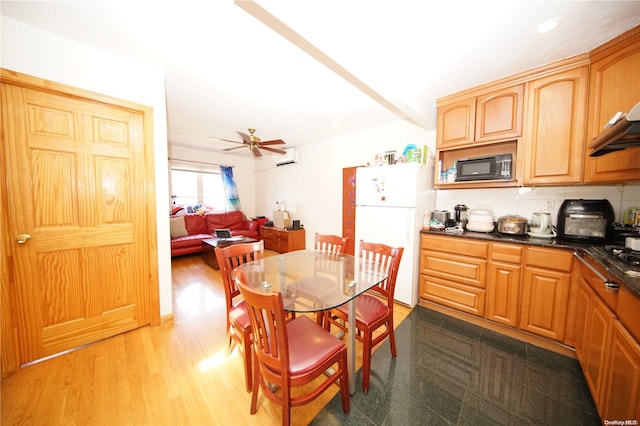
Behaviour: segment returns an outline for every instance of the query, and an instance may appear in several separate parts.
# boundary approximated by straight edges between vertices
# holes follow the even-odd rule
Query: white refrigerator
[[[435,194],[433,186],[433,177],[434,169],[432,164],[424,165],[417,163],[400,163],[402,164],[356,168],[356,198],[355,253],[358,253],[360,240],[384,244],[395,247],[402,246],[404,250],[397,278],[394,297],[396,301],[410,307],[417,306],[418,299],[420,232],[423,216],[426,210],[433,211]]]

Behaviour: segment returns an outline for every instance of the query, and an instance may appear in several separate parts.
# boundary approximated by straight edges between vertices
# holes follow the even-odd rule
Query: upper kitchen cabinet
[[[484,93],[479,90],[476,94],[470,93],[463,97],[458,96],[439,99],[438,104],[437,131],[437,148],[442,149],[462,147],[477,143],[513,139],[520,137],[522,133],[522,123],[524,100],[524,85],[521,84]]]
[[[586,58],[576,68],[535,79],[529,82],[527,90],[527,101],[524,136],[524,185],[532,185],[576,184],[582,182],[585,146],[585,131],[587,107],[589,72],[588,63]]]
[[[591,58],[589,105],[587,128],[587,140],[590,141],[599,134],[607,122],[619,111],[626,113],[640,100],[640,85],[637,80],[640,75],[640,26],[636,27],[590,52]],[[629,148],[625,150],[609,153],[599,157],[589,157],[590,149],[586,149],[586,156],[584,172],[584,183],[595,183],[629,181],[640,179],[640,148]]]

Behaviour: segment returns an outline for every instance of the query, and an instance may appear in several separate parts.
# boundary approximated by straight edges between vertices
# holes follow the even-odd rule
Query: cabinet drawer
[[[546,269],[550,269],[567,272],[571,272],[573,263],[573,252],[569,250],[559,249],[552,249],[537,247],[527,247],[526,252],[526,260],[525,262],[527,266],[535,266]]]
[[[488,254],[488,249],[489,243],[472,240],[458,237],[436,236],[437,235],[422,234],[421,239],[421,248],[425,249],[458,254],[462,254],[467,257],[477,257],[486,259]]]
[[[520,264],[522,261],[523,246],[515,244],[511,244],[491,243],[490,256],[492,261],[498,261],[515,264]]]
[[[441,278],[428,275],[421,275],[420,278],[421,297],[427,300],[465,312],[482,317],[484,316],[485,296],[485,291],[481,289],[452,282]]]
[[[262,227],[260,230],[261,237],[264,239],[266,238],[270,239],[275,238],[276,234],[275,230]]]
[[[464,255],[458,255],[428,250],[421,250],[421,257],[420,261],[421,269],[421,273],[427,274],[449,280],[455,281],[462,284],[481,288],[485,288],[486,268],[486,260],[471,258]]]
[[[592,289],[604,302],[611,310],[615,311],[618,303],[618,290],[610,289],[606,288],[603,280],[597,277],[595,273],[591,269],[586,266],[581,264],[581,270],[582,276],[587,282]],[[606,275],[606,271],[597,267],[602,275]]]

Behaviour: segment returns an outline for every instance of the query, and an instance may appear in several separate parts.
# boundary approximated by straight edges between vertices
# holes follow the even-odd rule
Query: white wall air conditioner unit
[[[281,155],[277,155],[275,158],[276,162],[276,166],[280,166],[297,163],[299,162],[299,152],[294,148],[289,148],[285,150],[286,154]]]

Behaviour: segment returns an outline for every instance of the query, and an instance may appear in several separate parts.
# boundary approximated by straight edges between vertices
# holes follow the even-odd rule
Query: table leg
[[[348,363],[349,385],[349,392],[351,395],[355,394],[355,373],[356,375],[355,366],[355,362],[356,356],[355,352],[356,348],[355,327],[355,298],[348,301],[348,322],[347,320],[348,332],[347,346],[348,352]]]

